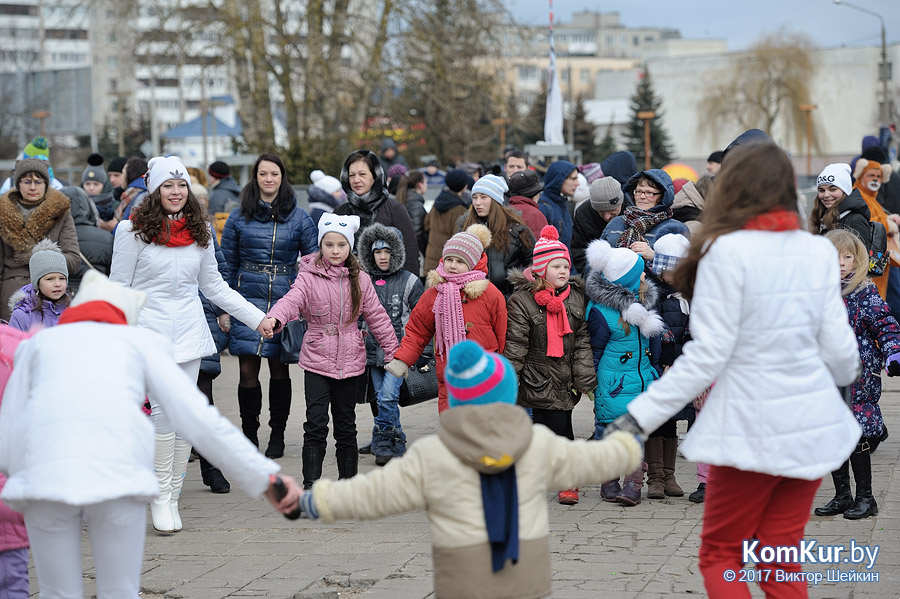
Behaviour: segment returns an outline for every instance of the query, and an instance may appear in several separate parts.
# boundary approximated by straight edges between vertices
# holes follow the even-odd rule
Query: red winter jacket
[[[487,351],[502,353],[505,345],[507,325],[507,312],[505,299],[501,292],[486,279],[469,282],[461,292],[463,296],[463,315],[466,325],[466,339],[478,342]],[[436,286],[445,281],[436,271],[430,271],[427,277],[428,286],[411,313],[401,345],[393,357],[411,366],[416,363],[427,345],[435,335],[435,319],[433,309],[437,293]],[[447,394],[444,381],[445,355],[436,354],[437,375],[439,384],[439,413],[447,409]],[[482,258],[475,267],[486,272],[487,268],[486,254],[482,254]]]
[[[540,239],[540,233],[544,226],[547,226],[548,222],[546,218],[534,200],[524,196],[512,196],[509,201],[509,207],[514,210],[520,213],[523,220],[533,234],[535,239]]]

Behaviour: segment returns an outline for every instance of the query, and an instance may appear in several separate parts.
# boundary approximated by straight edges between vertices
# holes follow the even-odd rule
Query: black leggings
[[[572,410],[556,410],[533,408],[533,422],[536,424],[542,424],[558,435],[574,441],[574,436],[572,420]]]
[[[329,405],[334,425],[334,437],[337,450],[357,451],[357,432],[355,418],[355,410],[359,394],[365,392],[365,374],[343,379],[335,379],[304,370],[306,405],[306,420],[304,424],[304,447],[326,448],[329,419],[328,415]]]
[[[255,355],[240,355],[239,362],[240,373],[239,386],[247,388],[260,387],[259,376],[261,366],[262,358]],[[277,358],[268,358],[268,364],[271,379],[288,379],[289,375],[288,364],[283,363]]]
[[[664,423],[657,429],[649,435],[652,438],[658,437],[667,438],[672,438],[677,437],[677,420],[673,418]]]

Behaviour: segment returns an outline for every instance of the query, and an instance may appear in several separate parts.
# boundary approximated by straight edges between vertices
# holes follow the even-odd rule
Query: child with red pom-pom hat
[[[507,304],[508,324],[504,354],[512,363],[519,378],[518,403],[532,409],[534,422],[545,425],[558,435],[573,439],[572,412],[582,393],[591,396],[596,383],[588,326],[584,317],[586,302],[583,283],[579,277],[570,277],[571,261],[568,249],[560,242],[557,229],[550,224],[541,229],[541,235],[534,248],[532,266],[522,271],[512,271],[508,277],[515,290]],[[558,497],[560,504],[577,504],[578,489],[560,490]]]

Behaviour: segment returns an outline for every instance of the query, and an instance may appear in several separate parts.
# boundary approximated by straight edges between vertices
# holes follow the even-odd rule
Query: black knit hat
[[[448,188],[455,193],[458,193],[464,189],[468,183],[468,176],[463,170],[457,169],[452,169],[445,177],[445,183]]]
[[[211,164],[208,168],[208,174],[216,179],[223,179],[229,177],[231,174],[229,166],[225,162],[221,161],[216,161]]]
[[[122,157],[116,157],[110,161],[107,173],[113,172],[114,173],[122,173],[124,169],[126,162],[126,158]]]

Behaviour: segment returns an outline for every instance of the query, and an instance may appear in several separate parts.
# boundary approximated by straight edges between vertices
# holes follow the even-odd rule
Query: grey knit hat
[[[44,239],[35,244],[32,250],[32,255],[29,262],[29,270],[32,286],[36,289],[38,289],[40,279],[45,276],[52,273],[62,273],[68,280],[68,274],[65,257],[60,248],[56,243],[48,239]]]
[[[18,159],[15,164],[14,179],[16,185],[21,177],[29,173],[36,173],[40,176],[48,183],[50,179],[49,174],[49,162],[36,158]]]
[[[83,172],[81,179],[82,186],[86,181],[92,181],[100,183],[104,185],[109,182],[108,175],[101,165],[89,165]]]
[[[624,199],[624,195],[619,182],[612,177],[605,177],[594,180],[590,185],[590,200],[592,208],[598,212],[602,212],[614,210],[623,205]]]

